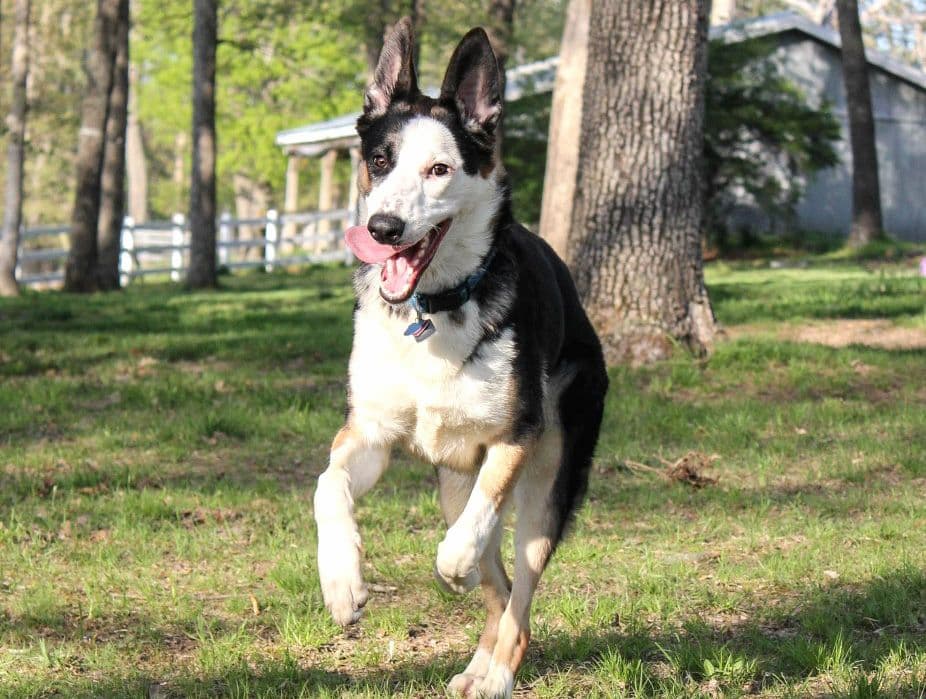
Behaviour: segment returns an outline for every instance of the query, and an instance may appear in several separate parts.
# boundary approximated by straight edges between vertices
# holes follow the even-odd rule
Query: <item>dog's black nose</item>
[[[372,237],[379,243],[388,244],[396,244],[400,239],[404,231],[405,223],[403,220],[395,216],[386,214],[375,214],[369,218],[367,225]]]

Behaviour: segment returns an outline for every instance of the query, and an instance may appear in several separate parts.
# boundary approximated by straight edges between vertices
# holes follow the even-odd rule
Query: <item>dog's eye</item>
[[[450,173],[450,168],[448,165],[441,163],[437,163],[430,168],[430,174],[437,177],[442,177]]]
[[[381,155],[375,155],[372,159],[372,163],[375,168],[379,170],[383,169],[387,166],[388,162],[385,156]]]

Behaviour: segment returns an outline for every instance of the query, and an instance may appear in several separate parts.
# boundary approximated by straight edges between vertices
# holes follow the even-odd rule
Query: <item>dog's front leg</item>
[[[478,563],[499,521],[505,501],[513,488],[527,455],[527,447],[519,444],[499,443],[489,447],[477,479],[462,513],[450,528],[438,548],[435,571],[437,578],[454,592],[462,593],[471,590],[480,580]]]
[[[354,501],[369,490],[376,483],[388,464],[389,445],[371,445],[349,423],[339,431],[332,444],[329,466],[319,477],[314,502],[318,541],[318,570],[324,601],[334,620],[342,626],[357,622],[367,599],[367,591],[361,573],[361,539],[354,515]]]

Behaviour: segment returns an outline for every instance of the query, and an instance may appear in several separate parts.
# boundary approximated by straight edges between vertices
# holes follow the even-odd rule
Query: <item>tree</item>
[[[98,244],[97,283],[102,290],[111,290],[120,288],[119,269],[119,259],[121,248],[121,235],[125,206],[126,139],[129,80],[129,42],[130,20],[129,0],[120,0],[116,33],[116,45],[112,85],[109,93],[101,184],[101,197],[97,236]]]
[[[580,296],[600,336],[608,362],[647,362],[666,357],[677,340],[700,354],[711,349],[716,326],[703,279],[701,248],[703,177],[701,163],[707,47],[708,3],[704,0],[630,0],[620,3],[591,3],[587,0],[572,0],[571,6],[582,2],[585,8],[570,7],[563,44],[587,35],[584,79],[577,82],[582,106],[577,158],[569,155],[567,138],[549,152],[548,171],[571,177],[574,202],[570,208],[567,233],[541,225],[541,229],[565,257],[575,279]],[[587,17],[587,30],[569,26]],[[569,89],[569,85],[557,80],[556,90]],[[567,171],[571,156],[574,172]]]
[[[98,287],[96,272],[98,258],[97,229],[99,217],[103,153],[110,90],[112,86],[119,12],[121,0],[98,0],[93,43],[88,57],[87,90],[82,106],[81,125],[78,138],[77,181],[70,231],[70,249],[65,271],[65,290],[75,292],[95,291]]]
[[[853,180],[852,184],[853,202],[852,225],[849,238],[849,244],[857,247],[871,242],[883,236],[878,165],[867,61],[862,36],[857,4],[856,0],[837,0],[838,23],[842,45],[843,79],[845,86],[852,155]]]
[[[190,288],[209,288],[217,285],[216,254],[216,156],[215,89],[217,33],[217,0],[194,0],[193,53],[193,109],[192,132],[193,162],[190,195],[189,222],[191,234],[190,260],[186,283]]]
[[[17,0],[15,7],[14,32],[11,66],[11,107],[7,118],[8,140],[7,173],[3,225],[0,235],[0,296],[16,296],[19,291],[15,278],[22,211],[23,187],[24,139],[27,106],[26,86],[29,68],[29,32],[30,0]]]
[[[506,69],[513,35],[514,17],[516,0],[489,0],[488,4],[489,28],[489,34],[493,50],[496,56],[500,74],[499,88],[503,102],[506,88]],[[496,148],[498,152],[502,152],[504,133],[504,112],[502,118],[496,128]]]

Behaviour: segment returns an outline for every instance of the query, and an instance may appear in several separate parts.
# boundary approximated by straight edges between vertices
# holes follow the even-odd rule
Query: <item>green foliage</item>
[[[708,230],[719,237],[721,245],[725,240],[725,219],[735,201],[750,200],[764,212],[772,222],[789,223],[795,206],[802,194],[805,177],[838,163],[834,145],[840,139],[840,126],[827,104],[813,106],[798,87],[782,76],[771,55],[775,44],[761,39],[731,44],[714,41],[709,48],[709,77],[706,95],[705,138],[704,150],[707,174]]]
[[[339,29],[330,5],[308,1],[244,0],[222,4],[219,22],[219,45],[217,55],[217,110],[219,198],[229,204],[232,197],[232,176],[237,173],[272,191],[281,193],[286,159],[273,141],[276,131],[302,123],[329,118],[354,109],[359,103],[359,94],[364,78],[365,64],[353,38]],[[140,91],[140,109],[152,160],[160,177],[155,178],[152,189],[152,208],[162,215],[186,205],[184,191],[177,192],[167,173],[173,162],[176,137],[189,131],[191,82],[190,5],[184,0],[164,2],[140,2],[136,18],[137,36],[135,58],[144,69]],[[184,147],[185,171],[189,172],[189,149]]]

